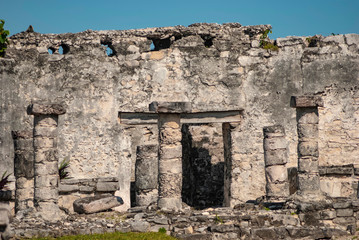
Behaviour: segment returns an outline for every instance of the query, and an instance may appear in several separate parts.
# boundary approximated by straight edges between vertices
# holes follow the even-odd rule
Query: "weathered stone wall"
[[[297,167],[297,133],[296,110],[290,107],[290,96],[321,94],[324,102],[324,108],[319,108],[319,164],[324,166],[350,164],[355,164],[358,140],[357,128],[358,124],[357,91],[359,76],[359,35],[351,34],[323,37],[319,36],[314,42],[302,37],[277,38],[278,51],[266,50],[260,47],[260,37],[268,25],[252,26],[245,27],[235,23],[231,24],[195,24],[188,27],[175,27],[121,31],[89,31],[73,34],[56,34],[20,33],[11,37],[6,57],[0,60],[0,84],[1,88],[0,111],[0,168],[13,172],[14,147],[11,132],[22,130],[31,131],[33,127],[33,117],[27,114],[26,109],[31,102],[40,101],[61,103],[65,105],[67,113],[59,118],[58,129],[58,151],[60,160],[68,157],[71,163],[70,176],[76,178],[119,177],[120,191],[130,192],[129,186],[120,186],[130,178],[134,179],[134,164],[137,144],[132,144],[137,137],[139,145],[145,144],[144,135],[148,126],[129,127],[122,124],[118,112],[148,112],[148,104],[154,101],[176,101],[191,102],[193,112],[225,111],[242,109],[243,120],[231,135],[237,176],[247,181],[244,189],[237,189],[237,195],[231,195],[235,203],[257,198],[265,194],[265,168],[263,142],[263,127],[277,125],[284,127],[288,144],[288,167]],[[153,144],[158,137],[157,129],[149,129],[151,138],[146,144]],[[102,44],[107,44],[113,49],[114,55],[108,57]],[[63,55],[56,52],[61,45],[65,51]],[[156,45],[154,51],[150,50],[151,41]],[[49,48],[55,51],[53,55],[48,53]],[[233,181],[242,181],[236,177]]]

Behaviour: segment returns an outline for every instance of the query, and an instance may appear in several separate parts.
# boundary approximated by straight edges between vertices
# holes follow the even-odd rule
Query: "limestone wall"
[[[27,115],[27,106],[34,101],[62,103],[66,106],[66,114],[58,117],[58,147],[59,159],[70,158],[70,178],[83,179],[102,177],[118,177],[121,185],[123,178],[130,176],[134,179],[134,164],[137,144],[154,144],[158,138],[157,125],[130,126],[123,124],[119,118],[120,112],[149,112],[148,105],[154,101],[180,101],[191,102],[193,112],[242,110],[243,120],[231,135],[234,148],[236,177],[233,182],[245,182],[246,189],[236,189],[236,194],[231,196],[234,204],[265,195],[265,171],[263,141],[263,126],[283,125],[288,143],[288,167],[297,167],[297,137],[296,110],[290,107],[290,97],[298,95],[323,95],[324,107],[319,109],[319,164],[323,166],[351,164],[356,164],[358,137],[357,87],[359,78],[359,35],[351,34],[324,37],[318,36],[315,41],[304,37],[290,37],[277,39],[278,51],[263,49],[260,45],[260,36],[270,25],[248,26],[233,23],[220,25],[214,24],[194,24],[188,27],[182,26],[122,31],[87,31],[80,33],[56,34],[20,33],[11,37],[6,57],[0,60],[0,130],[0,168],[13,172],[14,149],[11,131],[33,130],[33,116]],[[108,56],[102,43],[113,49],[113,56]],[[64,49],[64,54],[57,53],[60,46]],[[48,54],[48,49],[56,50],[53,54]],[[151,51],[151,42],[156,46]]]

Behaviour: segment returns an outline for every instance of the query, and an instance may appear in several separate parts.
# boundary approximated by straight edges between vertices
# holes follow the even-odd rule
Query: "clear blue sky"
[[[182,25],[186,26],[193,23],[200,22],[222,23],[229,22],[238,22],[244,25],[271,24],[273,28],[273,34],[269,37],[273,38],[289,36],[306,36],[321,34],[325,36],[330,34],[359,33],[359,0],[265,0],[219,0],[215,1],[209,0],[168,0],[164,1],[148,0],[118,0],[96,1],[64,0],[60,1],[52,0],[3,0],[1,4],[1,10],[0,19],[6,20],[5,29],[10,30],[11,35],[25,30],[31,24],[36,32],[47,33],[81,32],[88,29],[97,30],[117,30]]]

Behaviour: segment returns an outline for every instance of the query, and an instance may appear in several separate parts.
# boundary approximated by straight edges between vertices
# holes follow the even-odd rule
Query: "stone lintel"
[[[191,104],[190,102],[152,102],[149,106],[149,110],[158,113],[187,113],[191,112],[192,109]]]
[[[284,136],[285,132],[284,127],[280,125],[275,125],[273,126],[268,126],[263,128],[264,136],[265,138],[272,137],[280,136]]]
[[[322,98],[319,96],[292,96],[291,99],[291,106],[295,108],[299,108],[316,107],[322,107],[324,106]]]
[[[21,130],[23,131],[12,131],[12,136],[14,140],[19,139],[29,139],[33,138],[33,131]]]
[[[61,115],[66,113],[66,110],[63,105],[59,104],[45,104],[33,103],[35,104],[31,104],[28,108],[28,113],[31,115]]]

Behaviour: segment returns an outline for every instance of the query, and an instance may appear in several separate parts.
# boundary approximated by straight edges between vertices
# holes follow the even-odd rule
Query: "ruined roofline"
[[[65,39],[71,37],[76,37],[84,35],[98,35],[102,36],[105,35],[117,37],[136,37],[159,38],[164,38],[170,36],[183,36],[207,34],[214,37],[222,35],[220,31],[223,31],[223,35],[230,34],[230,35],[242,33],[246,35],[255,35],[260,34],[267,29],[272,29],[271,25],[263,25],[243,26],[238,23],[226,23],[222,24],[212,23],[194,23],[187,27],[180,25],[176,26],[160,27],[138,29],[122,30],[93,30],[89,29],[82,32],[74,33],[59,33],[61,34],[48,33],[44,34],[36,32],[36,25],[35,28],[35,32],[29,32],[25,31],[15,34],[8,39],[12,40],[19,39],[24,39],[25,36],[34,36],[44,38],[60,38]]]

